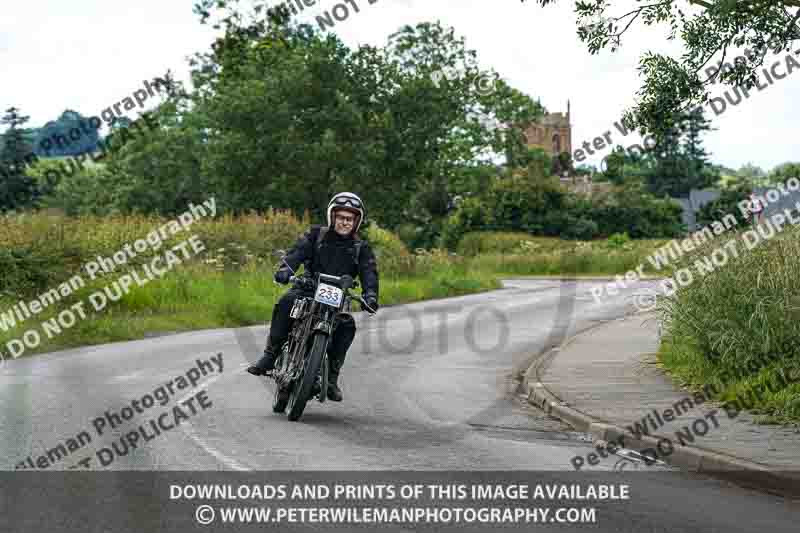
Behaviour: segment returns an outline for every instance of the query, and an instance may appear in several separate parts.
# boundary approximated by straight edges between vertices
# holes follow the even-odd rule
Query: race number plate
[[[343,290],[337,287],[323,283],[319,283],[315,295],[314,299],[321,303],[335,307],[339,307],[341,304],[343,296]]]

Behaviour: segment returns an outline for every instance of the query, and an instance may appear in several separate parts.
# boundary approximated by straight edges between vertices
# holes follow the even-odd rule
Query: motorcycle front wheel
[[[276,387],[273,400],[272,407],[274,413],[284,413],[288,404],[290,393],[290,386],[283,386],[276,378],[275,387]],[[283,366],[284,358],[288,355],[285,346],[275,363],[275,367],[281,371],[284,371]]]
[[[290,391],[284,388],[280,385],[276,383],[276,388],[273,400],[272,408],[274,413],[284,413],[287,407],[290,395]]]
[[[326,351],[328,338],[324,333],[316,332],[313,337],[302,375],[294,385],[289,397],[289,408],[288,419],[291,421],[297,421],[301,416],[309,399],[310,399],[319,374],[324,355]]]

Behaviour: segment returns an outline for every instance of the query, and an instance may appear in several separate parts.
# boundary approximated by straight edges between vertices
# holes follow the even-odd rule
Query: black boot
[[[338,375],[330,375],[327,391],[327,396],[329,400],[336,402],[342,402],[343,398],[342,392],[337,383],[338,379]]]
[[[247,368],[248,373],[258,376],[262,376],[271,371],[274,370],[276,356],[272,350],[268,347],[264,352],[264,354],[257,363]]]
[[[339,374],[344,362],[344,356],[342,356],[340,360],[334,357],[330,359],[330,370],[328,378],[327,396],[331,401],[338,402],[342,401],[343,397],[342,392],[337,382],[338,382]]]

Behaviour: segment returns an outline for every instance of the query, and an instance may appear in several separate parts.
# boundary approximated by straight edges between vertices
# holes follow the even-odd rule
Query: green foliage
[[[475,230],[487,228],[493,225],[493,218],[490,209],[483,205],[480,197],[471,197],[465,199],[459,206],[444,222],[440,238],[440,245],[445,248],[450,249],[455,249],[462,237],[467,233]]]
[[[661,300],[660,307],[665,326],[664,333],[665,346],[661,358],[667,368],[675,372],[684,381],[696,386],[712,383],[723,389],[723,396],[733,396],[741,386],[754,383],[781,373],[789,377],[787,385],[776,393],[767,394],[757,401],[757,411],[780,420],[800,420],[800,389],[796,385],[800,376],[800,300],[800,228],[787,228],[780,234],[741,254],[737,259],[678,290],[675,295]],[[680,267],[691,267],[695,261],[708,256],[720,243],[710,242],[683,257]]]
[[[44,176],[45,185],[50,189],[50,195],[43,200],[43,207],[59,209],[69,215],[95,215],[100,216],[120,213],[119,204],[120,195],[124,193],[130,185],[124,182],[124,174],[114,172],[106,166],[88,166],[63,179],[53,179],[54,174]]]
[[[626,232],[633,238],[667,238],[680,236],[684,229],[681,221],[682,207],[671,199],[659,199],[646,192],[643,188],[633,185],[588,197],[570,193],[552,178],[541,180],[532,180],[522,175],[497,179],[484,194],[464,200],[445,222],[440,242],[441,246],[454,249],[465,234],[476,231],[500,231],[525,232],[532,235],[555,236],[571,239],[588,239]]]
[[[694,104],[707,103],[710,96],[709,86],[717,82],[749,89],[754,87],[766,54],[771,50],[776,53],[795,49],[794,41],[800,39],[800,26],[797,22],[800,4],[795,0],[782,0],[755,2],[692,0],[639,3],[632,10],[628,1],[575,1],[579,37],[593,54],[609,46],[613,52],[620,47],[622,36],[638,22],[650,26],[662,24],[666,28],[668,40],[680,35],[683,45],[679,59],[648,51],[641,56],[639,69],[644,79],[637,96],[637,105],[628,113],[645,130],[655,129],[663,121],[664,117]],[[739,52],[731,68],[716,70],[712,59],[722,50],[722,57],[728,60],[744,46],[744,52]],[[537,0],[542,7],[553,3],[557,0]]]
[[[618,185],[622,183],[624,179],[623,168],[627,156],[624,148],[618,145],[605,157],[606,165],[604,176],[610,182]]]
[[[474,257],[482,254],[495,253],[510,253],[533,250],[537,246],[536,241],[542,239],[533,237],[529,234],[520,232],[501,232],[479,231],[465,234],[458,243],[456,252],[460,255],[470,256]]]
[[[597,222],[584,218],[580,218],[578,219],[570,219],[564,230],[561,233],[562,238],[573,240],[590,240],[597,236],[599,229]]]
[[[77,273],[86,263],[99,255],[110,256],[136,240],[145,238],[148,233],[166,223],[167,219],[151,216],[112,216],[100,217],[89,214],[76,217],[44,214],[22,214],[4,218],[0,227],[0,250],[5,250],[0,267],[4,273],[0,278],[0,289],[17,297],[32,296],[50,288]],[[311,221],[306,217],[301,220],[290,213],[270,210],[262,215],[223,216],[216,219],[201,219],[192,224],[192,231],[218,259],[217,263],[229,266],[235,261],[241,266],[273,263],[273,250],[290,247],[308,227]],[[130,261],[129,265],[140,265],[158,252],[149,247],[146,251]],[[172,237],[167,246],[188,238],[185,234],[179,233]],[[236,245],[246,246],[248,253],[236,249]]]
[[[608,248],[613,249],[623,249],[630,244],[631,240],[627,232],[623,233],[616,233],[608,237],[606,244]]]
[[[526,176],[513,176],[497,180],[488,191],[486,203],[492,217],[492,229],[525,231],[533,234],[556,235],[558,230],[552,223],[554,216],[563,208],[566,194],[554,178],[543,180],[532,180]]]
[[[631,240],[621,247],[609,246],[608,241],[577,241],[546,237],[537,237],[522,233],[504,232],[475,232],[466,234],[458,246],[458,251],[469,258],[469,267],[474,270],[501,273],[506,275],[621,274],[642,264],[649,265],[645,258],[656,249],[666,243],[662,240]]]
[[[654,197],[641,188],[627,187],[621,190],[593,195],[591,201],[583,204],[578,212],[584,217],[598,223],[598,235],[609,235],[626,232],[634,239],[653,238],[666,238],[677,237],[683,234],[684,228],[681,219],[682,209],[680,204],[670,199],[661,199]]]
[[[800,162],[788,162],[777,166],[771,171],[767,177],[767,181],[772,184],[786,183],[791,178],[795,178],[800,179]]]
[[[719,198],[703,206],[696,215],[696,220],[699,225],[703,226],[708,225],[715,221],[722,221],[725,216],[731,214],[737,217],[741,215],[737,206],[739,202],[749,198],[749,196],[753,191],[751,187],[745,183],[741,183],[735,187],[727,188],[722,190]]]
[[[47,122],[44,126],[35,131],[34,149],[39,156],[58,157],[73,156],[95,151],[98,147],[99,134],[97,130],[93,130],[89,124],[89,119],[78,112],[66,109],[56,121]],[[76,140],[70,137],[70,132],[74,129],[80,130],[80,137]]]
[[[221,208],[235,212],[277,206],[299,212],[309,209],[313,217],[323,216],[330,195],[344,189],[359,193],[367,204],[372,218],[389,228],[413,224],[413,243],[431,245],[456,196],[478,188],[486,181],[487,164],[475,163],[517,143],[520,128],[499,129],[480,119],[487,117],[505,124],[524,124],[542,111],[530,98],[497,79],[491,95],[479,89],[474,80],[496,78],[495,74],[479,67],[476,55],[452,29],[429,23],[401,27],[382,48],[363,46],[350,50],[335,34],[322,34],[311,28],[257,17],[244,21],[237,2],[198,3],[198,14],[205,19],[215,11],[224,13],[225,35],[214,44],[212,53],[195,56],[193,77],[196,93],[170,99],[161,112],[175,118],[161,121],[165,130],[142,143],[126,157],[114,162],[140,194],[127,196],[125,209],[149,205],[145,200],[176,205],[191,198],[195,190],[217,190]],[[457,73],[440,79],[444,71]],[[183,191],[181,198],[169,192]]]
[[[29,175],[27,167],[32,158],[32,149],[21,126],[28,121],[30,117],[20,115],[18,108],[12,107],[7,109],[0,123],[9,127],[3,136],[2,150],[0,154],[0,212],[20,210],[34,205],[39,195],[36,185],[36,181]]]
[[[649,191],[657,196],[687,197],[692,189],[702,189],[712,186],[720,176],[708,160],[708,153],[703,149],[701,135],[711,130],[710,121],[705,118],[700,107],[688,112],[679,112],[672,115],[664,116],[658,124],[649,131],[656,144],[652,152],[652,166],[644,175]]]
[[[406,246],[399,236],[379,226],[373,222],[362,232],[362,236],[369,244],[375,254],[380,273],[383,277],[387,276],[408,275],[413,272],[413,267],[414,261]]]
[[[27,173],[35,182],[40,195],[43,197],[41,203],[47,206],[48,197],[52,196],[55,192],[56,188],[60,185],[64,173],[63,168],[64,162],[52,159],[39,159],[38,161],[27,168]]]

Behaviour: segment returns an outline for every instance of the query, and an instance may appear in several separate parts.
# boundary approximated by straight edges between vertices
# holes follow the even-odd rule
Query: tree
[[[28,175],[27,166],[31,161],[32,150],[30,143],[25,139],[26,133],[21,127],[28,121],[30,117],[20,115],[18,108],[12,107],[7,110],[0,123],[9,127],[3,137],[2,155],[0,155],[0,211],[16,210],[31,206],[36,200],[38,195],[35,180]]]
[[[719,198],[703,206],[698,212],[696,218],[697,223],[701,226],[709,225],[713,222],[718,221],[722,221],[725,216],[731,214],[737,217],[741,216],[738,206],[739,202],[748,199],[752,191],[752,187],[744,182],[737,182],[732,186],[722,190]]]
[[[560,152],[557,157],[553,158],[551,172],[553,175],[562,176],[565,172],[569,175],[574,174],[575,170],[571,155],[567,152]]]
[[[617,185],[623,184],[624,178],[624,168],[627,156],[625,149],[621,146],[617,145],[605,159],[606,167],[603,173],[604,177],[609,181]]]
[[[473,168],[487,166],[507,149],[520,154],[521,128],[543,112],[529,97],[507,85],[493,72],[480,67],[475,53],[450,29],[434,22],[401,27],[382,48],[363,46],[349,50],[335,34],[320,34],[314,28],[239,10],[238,2],[199,2],[197,11],[205,19],[221,17],[224,34],[212,45],[212,53],[196,55],[192,74],[196,93],[190,96],[191,111],[181,112],[182,123],[193,123],[204,139],[200,153],[201,173],[209,178],[223,206],[234,210],[262,209],[270,205],[301,211],[309,208],[313,216],[323,217],[330,195],[341,189],[359,191],[370,207],[371,216],[390,229],[411,221],[417,227],[436,231],[436,225],[452,208],[455,196],[465,192],[465,181]],[[187,112],[194,115],[194,120],[184,120]]]
[[[645,175],[645,180],[650,191],[657,196],[667,195],[673,197],[687,197],[692,189],[704,189],[714,184],[720,177],[708,160],[709,154],[704,150],[701,135],[711,130],[709,122],[704,116],[701,109],[696,108],[690,111],[676,113],[650,130],[650,135],[655,141],[655,147],[652,153],[653,165]]]
[[[736,172],[735,175],[742,180],[752,186],[761,185],[767,185],[768,183],[767,173],[760,167],[752,163],[746,163],[739,168]]]
[[[46,157],[54,157],[75,156],[96,150],[99,137],[97,129],[92,129],[88,118],[73,110],[67,109],[56,120],[48,122],[35,132],[34,150],[38,155]],[[73,130],[77,130],[80,134],[76,137],[70,135]]]
[[[640,184],[645,178],[652,174],[655,163],[655,159],[651,153],[643,153],[637,150],[626,150],[618,144],[604,160],[605,164],[605,168],[601,176],[601,178],[617,185],[622,185],[631,186]]]
[[[641,56],[639,69],[644,79],[638,94],[638,103],[626,113],[627,117],[644,130],[652,129],[667,116],[709,101],[709,85],[720,81],[730,86],[754,87],[766,54],[770,49],[775,53],[792,50],[794,41],[800,39],[800,0],[768,0],[748,1],[726,0],[654,0],[630,9],[630,2],[608,0],[591,2],[583,0],[575,2],[575,10],[578,16],[578,35],[593,54],[609,46],[613,52],[620,47],[623,35],[638,21],[648,26],[663,24],[669,28],[667,39],[672,40],[680,34],[686,49],[679,59],[648,51]],[[736,57],[733,69],[716,69],[710,61],[720,53],[722,61],[728,59],[732,49],[746,47],[744,54]],[[554,4],[557,0],[536,0],[542,6]],[[798,63],[791,55],[788,60]]]
[[[794,178],[800,180],[800,162],[788,162],[777,166],[770,172],[767,178],[768,182],[772,184],[785,183],[791,178]]]

